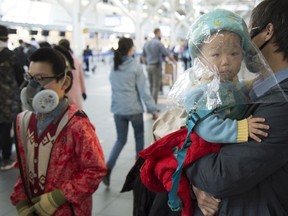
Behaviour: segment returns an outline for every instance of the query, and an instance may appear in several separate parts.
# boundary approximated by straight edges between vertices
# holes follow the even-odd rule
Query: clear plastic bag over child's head
[[[169,93],[169,97],[173,104],[184,107],[188,112],[192,109],[206,109],[210,110],[222,106],[230,106],[253,103],[266,103],[287,101],[286,97],[279,85],[276,77],[259,50],[251,41],[246,24],[242,18],[236,14],[226,10],[221,9],[217,9],[201,16],[192,24],[188,37],[189,48],[193,61],[193,66],[179,76]],[[276,96],[268,99],[267,94],[271,94],[271,88]]]

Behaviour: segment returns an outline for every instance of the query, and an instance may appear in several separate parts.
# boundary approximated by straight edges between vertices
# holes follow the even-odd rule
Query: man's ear
[[[265,40],[266,41],[270,40],[273,36],[274,34],[274,27],[272,23],[268,23],[266,27],[265,28],[266,31]]]

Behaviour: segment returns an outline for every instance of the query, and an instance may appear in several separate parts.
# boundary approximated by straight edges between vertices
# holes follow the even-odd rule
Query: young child
[[[185,81],[176,82],[172,94],[176,99],[182,103],[187,113],[192,109],[196,109],[196,113],[200,110],[210,110],[211,112],[217,107],[220,111],[214,112],[209,115],[205,119],[195,126],[194,131],[190,136],[192,144],[187,151],[186,157],[182,168],[208,153],[219,151],[220,145],[214,143],[238,143],[247,141],[249,137],[261,143],[260,135],[264,137],[269,134],[264,130],[269,129],[268,125],[263,124],[265,118],[255,118],[251,117],[240,120],[250,99],[247,96],[249,89],[244,83],[239,82],[238,78],[242,63],[245,58],[245,54],[249,52],[252,48],[246,24],[241,17],[229,11],[218,9],[201,16],[193,23],[188,39],[190,51],[194,62],[193,66],[187,75]],[[178,163],[174,150],[176,146],[181,149],[187,134],[187,128],[175,132],[167,131],[168,135],[157,141],[152,145],[146,149],[140,152],[140,156],[145,159],[140,174],[142,181],[148,189],[157,192],[163,190],[170,191],[172,186],[172,176],[177,167]],[[183,173],[178,190],[178,194],[182,202],[182,215],[191,215],[192,207],[189,189],[189,184]],[[172,127],[169,123],[162,122]],[[221,110],[221,107],[229,107]],[[258,71],[251,71],[254,73]]]
[[[29,71],[25,74],[25,78],[28,84],[21,92],[21,98],[23,105],[30,111],[24,111],[17,116],[15,127],[16,135],[17,164],[20,171],[20,175],[14,187],[14,190],[11,196],[12,203],[16,206],[18,215],[53,215],[57,216],[64,215],[91,215],[92,211],[92,195],[107,172],[103,152],[93,126],[84,112],[77,109],[75,105],[69,105],[67,97],[65,95],[69,90],[72,84],[73,79],[70,66],[66,57],[67,53],[63,53],[53,48],[40,48],[31,55],[30,62]]]
[[[176,100],[183,100],[183,105],[187,113],[193,108],[210,110],[216,107],[230,106],[231,108],[222,112],[217,112],[201,122],[195,129],[198,135],[207,141],[220,143],[245,142],[248,140],[248,136],[258,142],[262,141],[257,135],[267,136],[267,133],[256,129],[268,129],[268,126],[257,124],[266,121],[262,118],[251,118],[240,120],[246,109],[246,105],[249,103],[248,98],[249,87],[243,82],[239,84],[238,74],[241,68],[242,63],[245,58],[245,54],[249,52],[252,46],[245,22],[238,16],[224,10],[219,9],[202,16],[193,23],[188,39],[191,54],[195,60],[193,66],[185,78],[185,83],[180,85],[176,83],[169,95],[173,95],[174,91],[181,92],[181,95],[178,94]],[[225,133],[218,133],[224,129]]]

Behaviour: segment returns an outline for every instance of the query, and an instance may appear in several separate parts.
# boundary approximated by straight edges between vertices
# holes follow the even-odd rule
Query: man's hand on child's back
[[[219,208],[219,207],[221,200],[219,199],[214,198],[213,196],[199,189],[192,185],[192,188],[195,195],[197,199],[197,204],[201,211],[204,216],[212,216],[216,214]]]

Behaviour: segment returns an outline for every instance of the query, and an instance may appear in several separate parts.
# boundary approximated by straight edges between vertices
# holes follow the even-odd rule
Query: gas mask
[[[262,55],[258,52],[256,52],[255,47],[251,47],[251,51],[246,53],[244,59],[246,66],[246,68],[250,71],[248,72],[254,73],[258,73],[262,71],[264,66],[263,62],[263,58]]]
[[[31,79],[28,84],[27,86],[22,89],[20,97],[21,97],[21,101],[25,109],[38,113],[42,113],[43,114],[48,113],[52,111],[56,108],[59,103],[59,98],[56,92],[50,89],[46,89],[41,86],[40,83],[35,81],[36,80]]]

